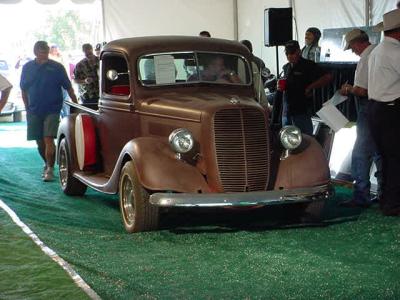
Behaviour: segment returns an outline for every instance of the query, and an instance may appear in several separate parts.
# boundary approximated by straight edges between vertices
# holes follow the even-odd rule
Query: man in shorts
[[[22,70],[20,85],[23,99],[27,114],[27,140],[36,140],[38,147],[38,151],[45,163],[42,176],[44,181],[52,181],[54,177],[55,149],[54,138],[56,137],[60,118],[60,113],[63,102],[63,93],[62,89],[65,89],[73,102],[77,103],[77,99],[67,74],[63,65],[53,60],[49,59],[49,47],[46,41],[37,41],[34,46],[35,59],[25,64]]]

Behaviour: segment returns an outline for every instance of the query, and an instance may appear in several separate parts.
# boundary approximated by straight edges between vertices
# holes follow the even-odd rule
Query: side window
[[[102,69],[103,91],[108,94],[119,96],[128,96],[130,93],[130,76],[127,62],[123,56],[113,54],[103,55],[102,62]],[[108,79],[107,73],[111,70],[115,70],[117,75],[115,80]]]

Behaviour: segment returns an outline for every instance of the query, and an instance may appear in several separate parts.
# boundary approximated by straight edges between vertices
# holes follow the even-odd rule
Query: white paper
[[[323,106],[325,106],[329,104],[331,104],[335,106],[343,102],[349,98],[340,94],[339,90],[337,90],[333,96],[327,101],[323,103]]]
[[[316,114],[332,129],[336,132],[347,125],[349,121],[348,120],[335,106],[331,104],[326,104],[328,105],[323,106]]]
[[[154,57],[155,70],[156,84],[164,84],[175,83],[175,70],[174,57],[171,55],[162,55],[158,56]]]

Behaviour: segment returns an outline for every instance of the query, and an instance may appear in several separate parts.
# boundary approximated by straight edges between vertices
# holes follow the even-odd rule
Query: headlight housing
[[[182,128],[178,128],[173,131],[169,136],[169,142],[173,150],[177,153],[181,154],[189,152],[193,147],[194,143],[193,135],[192,134],[189,130]]]
[[[284,148],[288,150],[293,150],[299,147],[302,142],[302,135],[301,131],[298,127],[290,125],[291,126],[286,126],[281,129],[279,133],[280,140]]]

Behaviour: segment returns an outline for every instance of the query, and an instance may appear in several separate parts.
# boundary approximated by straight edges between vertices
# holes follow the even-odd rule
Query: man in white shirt
[[[371,197],[370,190],[371,186],[370,179],[370,171],[373,160],[377,167],[378,184],[380,183],[381,167],[380,157],[377,153],[375,144],[372,138],[368,123],[368,59],[370,54],[376,45],[371,45],[367,33],[359,29],[353,29],[345,35],[346,44],[344,50],[352,50],[356,55],[361,56],[355,71],[354,85],[346,84],[342,85],[340,92],[343,95],[354,95],[357,100],[357,136],[352,153],[351,172],[354,180],[353,193],[352,199],[341,203],[342,206],[349,207],[360,207],[365,208],[370,206],[371,202]],[[379,190],[380,186],[378,186],[378,199],[380,195]]]
[[[382,192],[382,197],[379,201],[383,215],[400,216],[400,153],[399,149],[400,143],[399,136],[400,138],[400,8],[386,13],[383,17],[383,22],[384,40],[371,52],[369,60],[368,77],[368,93],[371,103],[371,107],[369,121],[372,135],[378,150],[382,157],[382,169],[383,173]]]
[[[12,88],[12,84],[3,76],[0,73],[0,90],[1,94],[0,101],[0,114],[5,105],[8,100],[9,95]]]

